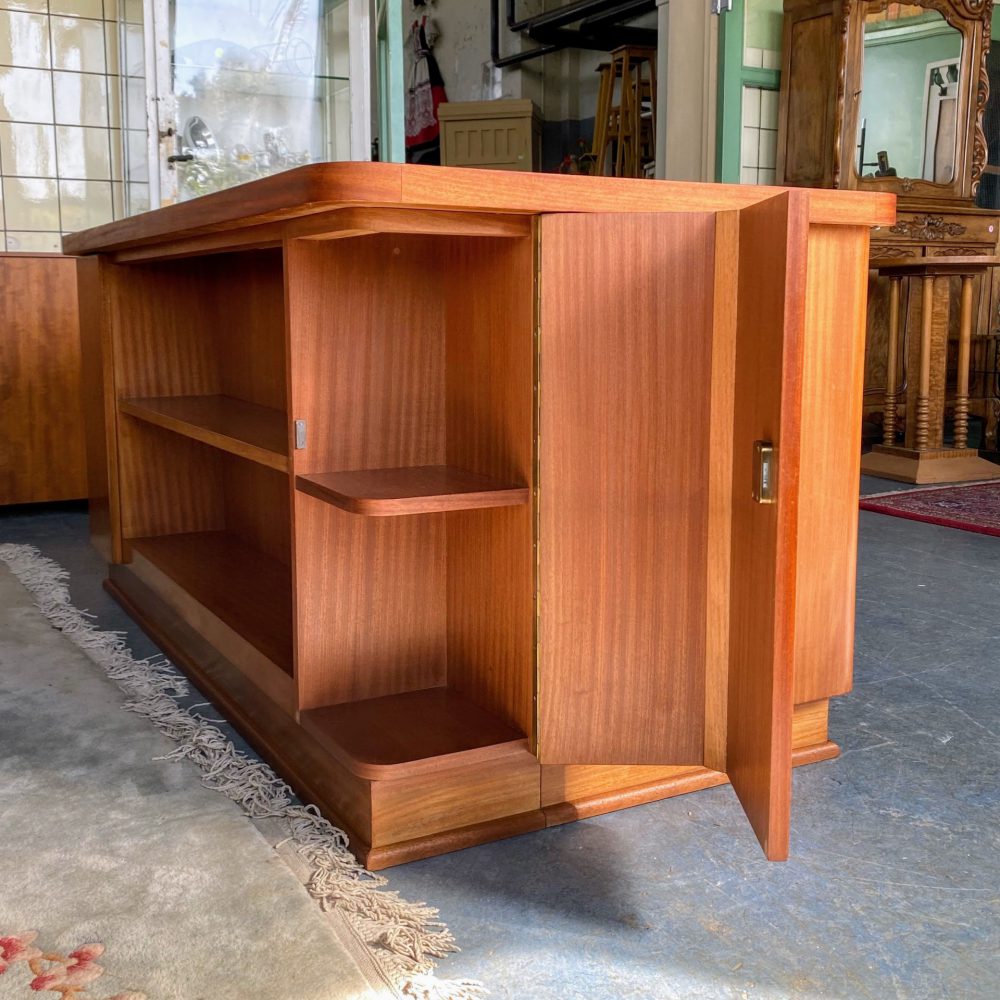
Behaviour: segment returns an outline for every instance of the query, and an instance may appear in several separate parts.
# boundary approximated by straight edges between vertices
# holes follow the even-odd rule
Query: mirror
[[[948,185],[955,179],[959,137],[959,97],[963,34],[949,24],[940,13],[915,3],[888,3],[871,2],[865,17],[863,63],[855,168],[860,178],[901,177]]]

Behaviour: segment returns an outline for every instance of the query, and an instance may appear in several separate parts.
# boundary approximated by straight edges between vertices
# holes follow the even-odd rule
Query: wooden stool
[[[655,69],[656,49],[622,46],[612,51],[611,63],[602,63],[598,68],[601,76],[595,120],[595,130],[592,152],[596,174],[607,174],[610,147],[610,175],[626,177],[643,177],[648,164],[652,163],[655,156],[655,104],[656,84]]]
[[[913,483],[938,483],[1000,478],[1000,466],[980,458],[976,450],[968,448],[969,386],[973,278],[1000,264],[1000,256],[926,258],[878,265],[876,271],[890,280],[890,310],[887,349],[887,375],[883,419],[883,442],[862,458],[861,472],[884,478]],[[921,281],[921,325],[917,371],[910,373],[908,359],[903,359],[907,372],[906,384],[917,388],[909,406],[904,403],[907,433],[903,447],[895,442],[901,400],[898,380],[900,329],[900,291],[903,278]],[[961,277],[957,383],[954,399],[954,443],[952,448],[944,448],[943,433],[950,288],[950,278]]]

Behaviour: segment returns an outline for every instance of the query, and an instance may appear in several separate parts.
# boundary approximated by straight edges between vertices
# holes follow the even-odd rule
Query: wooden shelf
[[[332,472],[296,477],[296,486],[298,490],[352,513],[370,516],[392,516],[520,505],[528,502],[528,487],[511,485],[489,477],[447,466],[420,466],[420,467]]]
[[[527,750],[528,742],[524,735],[457,692],[444,688],[435,688],[303,711],[299,721],[330,754],[357,776],[372,780],[407,777],[500,758]]]
[[[199,441],[282,472],[289,471],[287,417],[281,411],[221,395],[122,399],[119,404],[120,411],[133,417]]]
[[[132,549],[148,560],[286,673],[292,674],[292,629],[291,572],[289,567],[227,532],[213,531],[131,539]]]

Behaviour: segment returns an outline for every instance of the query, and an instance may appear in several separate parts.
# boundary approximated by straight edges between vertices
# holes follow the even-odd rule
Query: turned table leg
[[[883,424],[883,444],[888,447],[895,444],[897,405],[898,338],[901,278],[893,275],[890,279],[890,307],[887,352],[887,366]]]
[[[930,275],[922,277],[922,305],[919,378],[916,408],[915,445],[916,450],[927,450],[929,438],[930,380],[933,320],[933,302],[934,278]]]
[[[957,383],[954,417],[954,448],[963,449],[968,448],[969,382],[970,354],[972,319],[972,276],[962,276]]]

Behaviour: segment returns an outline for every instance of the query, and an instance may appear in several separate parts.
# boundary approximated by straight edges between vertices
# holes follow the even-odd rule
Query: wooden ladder
[[[644,177],[654,161],[655,151],[656,49],[623,45],[611,52],[611,62],[599,65],[601,76],[598,98],[592,154],[595,174],[623,177]]]

